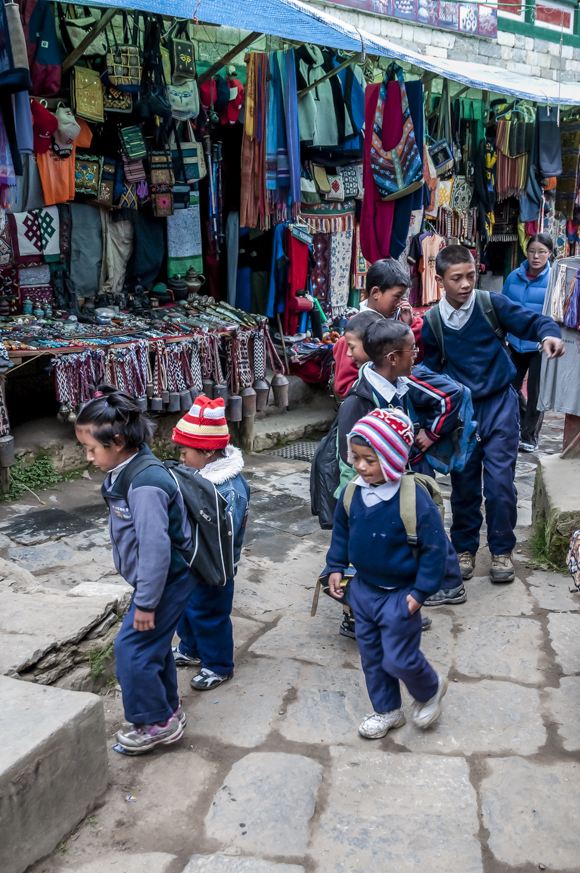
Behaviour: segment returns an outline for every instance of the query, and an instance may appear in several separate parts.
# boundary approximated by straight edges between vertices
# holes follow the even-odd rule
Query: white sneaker
[[[403,711],[400,707],[399,709],[384,713],[373,713],[365,718],[359,727],[359,734],[365,738],[376,739],[384,737],[391,728],[401,727],[407,722]]]
[[[448,685],[448,679],[438,674],[438,688],[436,694],[429,700],[425,702],[421,702],[414,700],[412,706],[412,720],[417,727],[424,729],[431,725],[440,716],[442,709],[442,700],[447,691]]]

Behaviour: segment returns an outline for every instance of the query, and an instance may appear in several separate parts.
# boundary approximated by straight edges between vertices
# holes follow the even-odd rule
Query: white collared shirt
[[[118,465],[110,471],[111,481],[111,485],[113,485],[120,474],[125,467],[133,460],[137,453]]]
[[[409,391],[409,379],[406,377],[398,377],[395,385],[376,372],[374,365],[371,363],[364,366],[364,376],[374,390],[375,389],[389,404],[395,395],[401,398]]]
[[[401,484],[401,479],[394,481],[389,481],[377,486],[365,482],[359,475],[355,481],[355,484],[361,487],[361,494],[363,501],[368,508],[378,504],[382,501],[386,502],[396,495],[400,488]]]
[[[439,302],[439,310],[443,323],[448,327],[455,330],[461,329],[467,322],[472,314],[476,299],[475,289],[468,299],[459,309],[456,309],[447,301],[445,293]]]

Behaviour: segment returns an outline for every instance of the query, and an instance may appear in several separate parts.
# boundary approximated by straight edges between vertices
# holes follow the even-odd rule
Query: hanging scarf
[[[4,209],[16,205],[16,177],[7,134],[2,113],[0,109],[0,207]]]
[[[296,72],[294,50],[292,49],[287,52],[280,53],[283,57],[283,70],[285,66],[285,76],[282,77],[286,123],[290,184],[292,200],[292,212],[295,217],[300,211],[301,192],[300,181],[300,150]]]
[[[524,196],[528,178],[529,158],[529,153],[525,152],[515,157],[510,157],[510,142],[511,128],[513,123],[502,118],[497,123],[496,145],[497,149],[497,160],[496,193],[498,202],[513,197],[520,199]],[[513,142],[515,137],[511,136]]]
[[[385,74],[380,90],[376,109],[371,148],[370,161],[375,183],[383,200],[397,199],[419,189],[423,184],[423,166],[416,141],[402,69],[396,64],[392,64]],[[399,83],[403,121],[403,132],[399,142],[392,150],[385,150],[382,145],[383,139],[384,110],[388,84],[394,73],[397,77]]]

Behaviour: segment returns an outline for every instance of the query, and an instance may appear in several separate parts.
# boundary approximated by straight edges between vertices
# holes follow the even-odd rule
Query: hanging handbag
[[[453,143],[451,123],[451,105],[448,81],[444,79],[437,112],[436,143],[429,148],[429,153],[433,161],[437,177],[444,175],[453,169],[454,165]]]
[[[420,188],[424,183],[422,158],[419,152],[410,111],[402,68],[393,62],[386,71],[380,90],[375,115],[370,153],[370,164],[375,184],[382,200],[387,201],[398,199]],[[403,122],[403,133],[400,141],[393,149],[385,150],[382,144],[384,110],[389,82],[394,81],[395,76],[399,84]]]
[[[123,171],[125,180],[129,183],[136,183],[142,181],[146,181],[147,178],[142,159],[133,159],[129,158],[125,155],[122,155],[123,165]]]
[[[103,103],[105,112],[115,112],[129,114],[133,111],[133,95],[129,92],[125,91],[121,91],[113,86],[103,85]]]
[[[344,194],[344,199],[351,199],[359,197],[359,186],[356,166],[352,165],[350,166],[338,167],[338,172],[342,179]]]
[[[193,79],[189,79],[182,84],[168,84],[167,90],[172,117],[180,121],[198,117],[200,109],[200,102],[197,81]]]
[[[85,17],[72,19],[67,17],[64,7],[59,3],[57,8],[63,41],[69,52],[77,48],[99,20],[94,18],[89,7],[84,5]],[[84,56],[105,57],[108,50],[105,34],[101,33],[86,47],[83,53]]]
[[[187,208],[189,206],[190,196],[190,190],[189,185],[177,183],[172,187],[173,203],[173,208],[174,210]]]
[[[111,209],[113,205],[115,170],[115,160],[110,158],[104,158],[101,173],[98,198],[97,196],[95,203],[106,209]]]
[[[167,186],[152,186],[150,188],[152,204],[152,209],[154,217],[166,217],[173,214],[173,198],[171,189]]]
[[[142,122],[154,122],[157,115],[166,125],[170,124],[172,111],[168,96],[163,70],[160,43],[162,31],[162,20],[160,16],[154,15],[147,18],[144,42],[145,48],[143,58],[143,66],[139,99],[134,109]]]
[[[185,131],[190,140],[186,141],[179,141],[179,127],[173,139],[172,146],[173,167],[176,178],[189,184],[197,182],[206,177],[207,171],[202,144],[195,140],[191,123],[188,120],[185,124]]]
[[[115,30],[111,27],[110,31],[112,35],[113,45],[110,45],[107,28],[105,31],[108,48],[106,59],[106,68],[102,75],[105,83],[123,91],[128,91],[132,93],[138,93],[140,89],[142,72],[143,55],[139,43],[139,12],[135,11],[133,21],[133,33],[131,38],[129,34],[128,19],[127,13],[123,12],[123,23],[124,43],[119,45],[116,40]]]
[[[89,121],[96,122],[104,122],[103,87],[98,73],[88,68],[74,66],[71,73],[71,103],[74,114]]]
[[[100,186],[101,167],[104,159],[96,155],[79,155],[78,152],[75,158],[75,196],[81,194],[95,198],[99,196]]]
[[[143,158],[147,156],[147,150],[141,129],[137,124],[129,127],[119,129],[122,148],[128,158],[133,159]]]
[[[189,24],[187,20],[177,21],[170,31],[167,38],[171,61],[172,71],[172,82],[175,84],[181,84],[187,79],[196,79],[195,50],[189,34]]]
[[[149,162],[150,168],[149,175],[150,181],[152,186],[173,186],[175,182],[175,178],[172,166],[172,161],[168,153],[164,151],[152,151],[149,155]]]
[[[326,200],[344,201],[345,197],[345,191],[343,182],[343,178],[340,174],[334,175],[329,174],[327,176],[330,188],[329,192],[324,195]]]
[[[436,176],[441,176],[453,169],[454,163],[454,159],[447,141],[443,139],[428,148],[428,151],[434,165]]]
[[[18,4],[11,2],[6,4],[2,2],[0,12],[0,34],[2,34],[2,58],[0,66],[0,86],[5,94],[26,90],[30,91],[32,86],[25,38]]]

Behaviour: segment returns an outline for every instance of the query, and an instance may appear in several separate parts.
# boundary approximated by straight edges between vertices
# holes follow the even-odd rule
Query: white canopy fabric
[[[190,19],[195,16],[200,22],[222,25],[345,50],[360,51],[363,47],[371,54],[398,59],[471,87],[544,103],[568,105],[580,105],[580,83],[560,83],[546,79],[518,74],[496,67],[448,59],[434,58],[406,48],[346,23],[327,13],[299,0],[135,0],[116,0],[110,3],[102,0],[97,5],[140,10]]]

